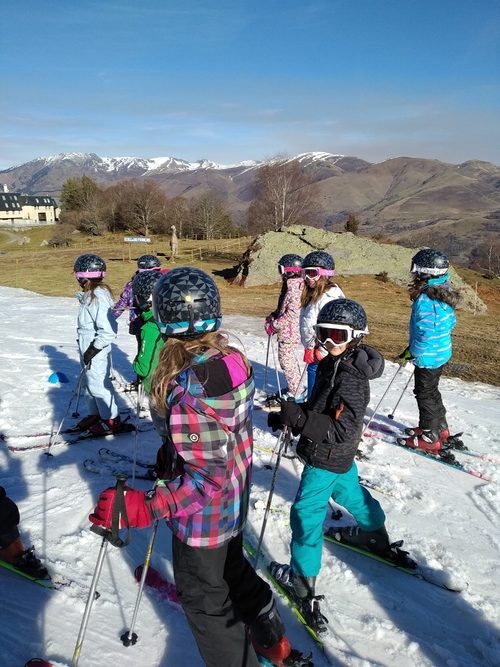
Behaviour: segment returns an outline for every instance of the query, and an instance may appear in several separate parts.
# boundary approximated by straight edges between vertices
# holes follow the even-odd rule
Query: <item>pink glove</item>
[[[152,521],[150,513],[145,501],[144,492],[131,489],[125,485],[125,504],[130,527],[144,528],[149,527]],[[102,492],[93,513],[89,516],[89,520],[94,524],[102,527],[106,529],[111,529],[113,512],[116,494],[116,488],[112,487]],[[122,517],[120,517],[120,528],[126,527]]]
[[[315,361],[319,362],[320,361],[324,358],[323,357],[319,348],[315,348],[314,353]]]
[[[270,336],[276,333],[276,331],[273,327],[272,324],[273,320],[271,318],[270,320],[266,319],[264,327],[267,335]]]
[[[315,350],[306,348],[304,351],[304,354],[303,361],[308,364],[316,363],[314,351]]]

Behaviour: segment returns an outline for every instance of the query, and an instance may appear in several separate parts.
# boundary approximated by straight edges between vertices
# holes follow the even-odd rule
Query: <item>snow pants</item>
[[[95,415],[99,414],[102,420],[115,419],[118,415],[118,409],[115,397],[115,391],[110,377],[111,367],[111,346],[107,346],[92,359],[90,367],[84,373],[82,385],[86,389],[85,396],[88,414]],[[93,340],[89,339],[88,345],[84,346],[86,341],[82,340],[79,341],[83,367],[83,353]]]
[[[323,545],[323,524],[328,508],[328,502],[330,497],[353,515],[362,530],[377,530],[385,524],[385,515],[378,501],[372,497],[368,490],[359,484],[357,467],[355,462],[347,473],[339,474],[305,464],[297,494],[291,509],[290,517],[292,533],[291,550],[291,565],[294,573],[306,577],[318,576],[320,570]]]
[[[289,343],[278,341],[278,360],[288,386],[289,393],[294,396],[302,393],[304,389],[300,386],[302,375],[296,353],[298,345],[293,343]]]
[[[253,624],[261,611],[273,598],[268,584],[260,578],[242,553],[242,535],[240,534],[218,549],[197,548],[187,545],[174,536],[172,544],[174,575],[179,598],[203,659],[207,667],[258,667],[259,663],[245,626]]]
[[[316,374],[318,366],[318,362],[314,362],[307,365],[307,369],[308,391],[308,400],[311,397],[316,378]]]
[[[441,430],[447,426],[446,416],[446,412],[439,389],[439,383],[443,368],[443,366],[435,369],[421,368],[415,365],[414,378],[414,391],[419,411],[419,427],[425,430],[430,430],[434,429]]]

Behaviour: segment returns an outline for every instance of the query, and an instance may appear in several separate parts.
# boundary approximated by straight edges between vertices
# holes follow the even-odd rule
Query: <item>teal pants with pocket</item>
[[[292,533],[291,550],[291,565],[294,573],[307,577],[317,576],[320,570],[323,544],[323,524],[328,508],[328,502],[330,497],[353,515],[362,530],[377,530],[385,524],[385,515],[378,501],[372,497],[368,490],[359,484],[357,467],[355,462],[347,473],[339,474],[305,464],[296,498],[291,509],[290,517]]]

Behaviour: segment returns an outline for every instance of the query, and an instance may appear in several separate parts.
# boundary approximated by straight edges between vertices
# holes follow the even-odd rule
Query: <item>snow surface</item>
[[[330,621],[327,654],[322,654],[278,594],[277,599],[293,645],[303,651],[312,650],[316,667],[328,665],[358,667],[500,666],[500,464],[457,454],[458,458],[491,478],[489,483],[401,449],[381,439],[367,438],[361,448],[371,460],[358,463],[360,474],[391,495],[374,492],[387,513],[387,524],[392,540],[402,539],[413,557],[437,578],[466,587],[461,593],[449,592],[335,545],[326,544],[316,591],[327,596],[321,608]],[[2,630],[0,666],[21,667],[29,657],[43,657],[58,665],[70,665],[100,547],[101,539],[89,531],[88,517],[101,490],[116,483],[108,473],[90,474],[81,467],[85,458],[99,459],[98,450],[103,446],[133,454],[136,435],[130,434],[111,441],[100,440],[53,447],[51,459],[41,451],[14,453],[0,442],[1,483],[21,510],[21,534],[26,545],[32,544],[49,567],[79,583],[56,591],[46,590],[0,567]],[[75,336],[77,299],[44,297],[23,290],[0,287],[1,432],[11,436],[56,429],[66,410],[80,372]],[[133,530],[131,545],[123,549],[108,547],[99,583],[100,598],[94,602],[79,664],[83,667],[104,667],[114,663],[127,667],[199,666],[203,665],[182,612],[148,593],[143,596],[135,628],[139,636],[138,645],[125,648],[118,638],[130,625],[138,591],[132,572],[143,561],[150,530]],[[499,406],[500,388],[444,378],[442,387],[452,432],[462,431],[469,449],[500,459]],[[278,561],[288,562],[290,533],[288,511],[297,487],[300,463],[283,458],[272,505],[285,511],[271,511],[264,541],[265,551]],[[255,411],[255,466],[248,535],[256,542],[264,513],[254,506],[266,502],[272,475],[270,453],[262,450],[275,447],[276,438],[266,427],[266,412]],[[224,319],[224,326],[239,337],[254,364],[257,387],[262,391],[267,342],[260,319],[232,316]],[[131,363],[137,346],[122,316],[113,360],[117,384],[133,378]],[[170,533],[161,523],[152,557],[152,565],[171,578]],[[403,368],[378,410],[378,420],[387,422],[410,371]],[[140,458],[153,461],[159,442],[153,430],[137,435]],[[395,424],[415,424],[416,408],[411,391],[407,391],[398,409]],[[371,415],[398,367],[389,361],[384,376],[372,384]],[[130,409],[135,420],[136,394],[120,393],[120,409]],[[68,384],[49,384],[48,377],[56,371],[68,376]],[[136,488],[150,488],[149,482],[136,480]],[[11,442],[22,445],[30,441],[12,437]],[[266,375],[269,383],[276,379],[273,369]],[[85,414],[83,400],[78,411]]]

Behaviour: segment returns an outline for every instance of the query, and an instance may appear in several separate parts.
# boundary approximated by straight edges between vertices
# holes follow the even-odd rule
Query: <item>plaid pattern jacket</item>
[[[163,446],[169,469],[174,471],[171,478],[157,485],[154,497],[148,501],[152,515],[157,518],[164,517],[176,537],[193,547],[218,548],[242,531],[246,520],[249,499],[253,443],[251,414],[253,405],[254,381],[245,371],[246,380],[234,387],[231,375],[220,352],[210,349],[194,361],[198,364],[206,365],[212,376],[216,376],[218,387],[226,384],[228,392],[215,396],[207,396],[205,388],[210,385],[199,380],[201,366],[193,366],[182,373],[176,380],[167,400],[166,421],[168,436]],[[242,360],[238,353],[230,357],[237,357],[241,366]]]

